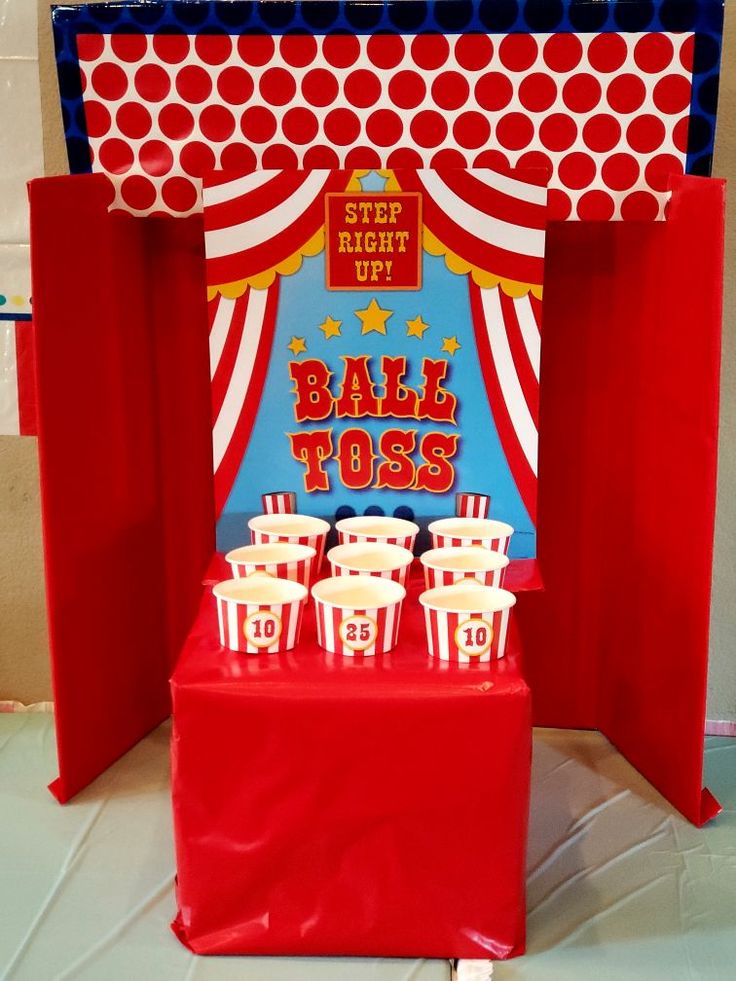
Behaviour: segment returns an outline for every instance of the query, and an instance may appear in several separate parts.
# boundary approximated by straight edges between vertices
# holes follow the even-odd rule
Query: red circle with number
[[[459,651],[468,656],[473,657],[480,656],[488,651],[491,646],[493,638],[493,630],[492,625],[483,619],[471,618],[459,624],[455,631],[454,641]]]
[[[354,651],[364,651],[375,643],[378,635],[378,628],[376,622],[366,615],[356,614],[342,620],[339,627],[339,638],[343,645]]]
[[[280,637],[282,630],[281,618],[271,610],[260,610],[249,615],[244,622],[243,631],[247,643],[258,648],[267,648],[277,643]]]

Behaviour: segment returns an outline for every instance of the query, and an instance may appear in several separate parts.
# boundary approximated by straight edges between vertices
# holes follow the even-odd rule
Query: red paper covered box
[[[215,603],[208,589],[174,675],[173,795],[177,853],[178,936],[196,953],[305,954],[502,958],[523,951],[525,932],[524,874],[531,743],[530,693],[520,673],[516,638],[502,661],[482,664],[451,664],[427,657],[417,578],[409,584],[398,646],[388,654],[367,658],[332,656],[316,646],[314,606],[307,607],[299,650],[281,655],[245,656],[219,647]]]

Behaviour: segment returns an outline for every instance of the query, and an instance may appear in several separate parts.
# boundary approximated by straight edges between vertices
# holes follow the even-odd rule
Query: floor
[[[168,790],[168,725],[158,729],[66,808],[55,803],[44,787],[56,775],[52,718],[47,714],[0,714],[0,979],[19,981],[131,981],[282,981],[450,981],[450,965],[445,961],[349,959],[197,958],[180,946],[168,929],[174,911],[173,884],[174,869]],[[713,736],[706,740],[706,778],[725,810],[706,829],[696,830],[675,813],[598,733],[535,731],[532,808],[528,863],[529,947],[527,956],[494,966],[493,981],[725,981],[736,977],[736,740]]]

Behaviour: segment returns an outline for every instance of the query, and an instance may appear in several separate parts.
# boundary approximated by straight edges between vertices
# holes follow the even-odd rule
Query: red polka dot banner
[[[692,79],[693,35],[668,33],[397,35],[248,35],[116,34],[78,36],[85,117],[94,170],[109,173],[115,185],[115,205],[140,215],[163,213],[185,215],[201,209],[201,176],[215,168],[241,171],[253,168],[539,167],[551,174],[550,210],[552,218],[592,220],[663,218],[669,176],[685,172]]]

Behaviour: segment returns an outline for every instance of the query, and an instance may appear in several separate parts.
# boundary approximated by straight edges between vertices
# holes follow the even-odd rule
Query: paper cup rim
[[[357,570],[358,572],[368,574],[380,571],[396,571],[407,567],[412,562],[414,557],[412,552],[402,546],[380,542],[360,542],[356,543],[344,543],[335,546],[328,551],[327,558],[330,563],[344,567]],[[394,556],[395,560],[386,564],[371,568],[367,568],[351,561],[347,558],[343,559],[340,553],[350,549],[364,549],[380,551],[390,550],[390,554]]]
[[[420,561],[424,567],[442,571],[459,572],[490,572],[504,570],[509,564],[510,560],[504,553],[489,549],[485,549],[474,546],[444,546],[427,550],[420,557]],[[471,554],[475,557],[481,557],[490,563],[483,567],[471,569],[440,564],[432,559],[439,558],[439,552],[444,556],[462,558],[464,553]]]
[[[296,581],[265,576],[257,577],[224,580],[213,586],[213,594],[218,598],[241,605],[252,605],[271,606],[288,604],[305,600],[308,595],[307,587]],[[259,598],[257,594],[259,590],[263,592],[274,591],[279,591],[283,594],[280,598],[276,596],[272,598]],[[250,592],[257,595],[248,595]]]
[[[359,535],[365,537],[393,537],[400,536],[404,537],[415,536],[420,530],[419,525],[410,520],[391,516],[377,516],[364,515],[362,516],[353,516],[341,519],[336,524],[337,531],[347,534]],[[384,531],[370,530],[370,525],[388,521],[391,525]],[[368,530],[362,530],[360,524],[369,525]]]
[[[267,534],[281,535],[293,537],[303,537],[315,534],[326,534],[330,529],[330,524],[322,518],[298,513],[275,513],[256,515],[249,519],[247,525],[250,530]],[[296,524],[305,521],[314,522],[314,531],[290,529],[287,526],[291,523]],[[270,525],[287,525],[280,530],[267,526]]]
[[[436,519],[427,526],[430,533],[459,538],[484,538],[489,539],[501,537],[508,537],[514,533],[514,528],[506,522],[489,518],[467,518],[455,516]],[[464,526],[472,526],[474,531],[466,533],[462,533],[458,530]]]
[[[279,564],[285,562],[306,560],[313,559],[316,555],[316,550],[311,546],[298,543],[282,542],[269,542],[265,543],[241,546],[228,552],[224,557],[229,564]],[[257,559],[256,554],[264,551],[271,554]],[[286,554],[287,549],[291,554],[296,550],[297,554],[287,559]],[[279,559],[279,552],[283,557]]]
[[[516,604],[516,596],[507,590],[501,588],[483,585],[474,580],[463,580],[459,582],[445,586],[434,587],[421,593],[417,599],[424,608],[446,613],[494,613],[510,609]],[[473,599],[477,598],[477,602],[460,608],[457,603],[442,604],[435,601],[442,597],[446,597],[451,601],[453,597],[461,594],[465,590],[474,595]]]
[[[388,608],[402,601],[406,595],[406,589],[394,580],[371,576],[356,575],[358,576],[341,576],[329,577],[321,580],[312,587],[311,594],[315,600],[331,608],[352,610],[359,609],[381,609]],[[376,597],[369,599],[357,605],[353,602],[339,602],[319,594],[326,588],[342,589],[352,591],[358,588],[362,588],[369,591],[389,593],[388,598],[380,600]]]

